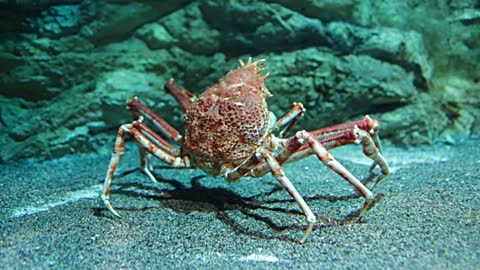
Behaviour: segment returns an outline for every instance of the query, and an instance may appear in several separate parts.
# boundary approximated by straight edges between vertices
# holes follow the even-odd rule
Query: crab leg
[[[378,165],[380,168],[382,174],[378,175],[372,187],[372,189],[378,184],[389,174],[390,170],[388,165],[385,159],[381,153],[379,146],[380,146],[380,142],[377,137],[371,137],[368,132],[362,130],[358,130],[359,138],[363,146],[363,151],[366,156],[374,161],[373,165],[369,169],[371,173],[367,179],[371,179],[374,175],[371,171]]]
[[[379,183],[388,173],[388,166],[376,147],[368,132],[355,127],[351,130],[348,130],[318,139],[311,133],[304,131],[297,132],[296,135],[287,139],[279,140],[283,143],[282,148],[274,157],[270,151],[263,149],[261,153],[264,163],[255,156],[250,158],[247,162],[227,172],[224,177],[228,180],[233,181],[243,176],[248,174],[253,177],[259,177],[270,171],[292,196],[299,205],[307,218],[308,223],[306,233],[300,242],[304,242],[312,229],[315,218],[309,207],[295,189],[284,173],[281,167],[282,163],[300,159],[309,155],[314,154],[328,167],[344,178],[348,182],[365,198],[365,202],[358,216],[359,220],[368,209],[373,199],[373,193],[329,153],[327,149],[346,144],[356,142],[360,140],[362,142],[365,155],[376,161],[382,169],[382,174],[377,179],[375,184]]]
[[[367,183],[376,176],[372,171],[373,167],[379,165],[381,173],[376,178],[372,189],[384,179],[389,173],[389,167],[385,159],[376,145],[375,141],[367,131],[354,127],[353,130],[347,130],[336,134],[321,138],[316,140],[323,145],[326,149],[331,149],[340,146],[353,143],[362,143],[363,152],[366,156],[374,161],[373,165],[370,168],[370,174],[367,178]],[[291,154],[285,162],[288,163],[296,161],[310,155],[314,152],[311,145],[304,145],[295,152]],[[309,132],[313,138],[314,137],[313,132]]]
[[[296,133],[299,140],[308,144],[314,153],[318,158],[323,163],[328,167],[344,178],[347,181],[365,198],[365,202],[363,207],[359,214],[358,219],[360,219],[369,207],[374,198],[372,192],[364,185],[339,162],[335,160],[335,158],[328,151],[311,133],[305,131],[301,131]]]
[[[375,175],[372,171],[375,166],[379,165],[381,169],[381,173],[375,181],[374,187],[389,173],[388,165],[381,153],[379,146],[380,144],[376,131],[378,130],[378,121],[372,119],[367,116],[363,120],[354,121],[309,132],[313,136],[326,148],[330,149],[349,144],[362,142],[363,148],[363,152],[374,161],[369,170],[371,172],[367,179],[371,179]],[[285,139],[272,138],[270,143],[281,149],[274,157],[280,162],[280,164],[293,162],[312,155],[313,151],[309,145],[304,145],[300,147],[294,136]],[[260,162],[251,170],[250,175],[255,177],[259,177],[266,174],[269,170],[267,166],[264,162]]]
[[[286,145],[274,156],[269,152],[266,154],[262,152],[265,162],[261,162],[254,166],[248,174],[254,177],[260,177],[270,170],[275,177],[283,184],[284,171],[275,171],[285,162],[291,162],[312,154],[316,155],[320,161],[347,181],[365,198],[365,202],[358,216],[358,221],[369,208],[373,198],[372,192],[329,153],[327,149],[333,148],[338,146],[360,141],[363,146],[363,151],[366,156],[372,159],[380,166],[382,174],[377,177],[374,186],[380,182],[389,172],[388,165],[376,146],[374,141],[368,132],[360,129],[354,125],[353,129],[344,131],[318,139],[310,132],[304,131],[300,131],[288,139]],[[304,210],[303,205],[304,201],[295,199],[304,212],[308,219],[307,210]],[[302,241],[306,239],[309,228],[307,226],[307,231]],[[310,227],[314,223],[309,223]],[[243,169],[239,166],[238,170]]]
[[[373,138],[373,142],[376,148],[381,152],[381,146],[380,141],[378,137],[379,123],[376,119],[371,119],[368,115],[365,115],[363,119],[349,122],[320,129],[309,132],[319,139],[320,138],[326,135],[329,135],[340,132],[354,129],[356,127],[361,130],[367,131],[371,136]],[[373,163],[370,170],[372,170],[376,165],[376,163]]]
[[[330,134],[338,132],[352,129],[356,126],[360,129],[368,131],[373,133],[377,131],[379,127],[379,124],[377,120],[373,119],[372,119],[367,115],[365,115],[363,119],[344,123],[323,128],[312,131],[310,133],[317,137],[326,134]]]
[[[224,178],[228,181],[233,182],[237,180],[246,175],[249,175],[253,177],[258,177],[269,172],[269,168],[265,161],[260,159],[255,155],[253,155],[247,160],[233,169],[225,169]],[[295,151],[300,148],[302,144],[293,142],[292,139],[295,139],[294,135],[288,139],[279,138],[274,136],[273,134],[270,134],[267,139],[267,141],[265,144],[267,148],[271,150],[275,150],[281,148],[283,153],[285,157],[279,159],[278,154],[275,155],[275,159],[281,164]],[[261,174],[257,172],[261,170]],[[251,172],[255,171],[255,173]]]
[[[286,139],[274,139],[271,141],[277,141],[277,147],[281,149],[278,153],[275,154],[275,158],[279,161],[280,164],[294,162],[314,154],[310,146],[300,143],[298,139],[297,134]],[[357,140],[352,130],[348,130],[319,138],[316,139],[328,149],[331,149],[340,146],[348,144],[355,143]],[[257,164],[253,167],[249,174],[255,177],[260,177],[264,175],[269,172],[268,166],[263,162]]]
[[[164,139],[161,137],[150,128],[146,125],[140,120],[136,120],[138,121],[134,121],[133,126],[140,131],[152,141],[156,143],[156,145],[163,149],[163,150],[168,152],[172,155],[176,155],[175,156],[179,155],[179,149],[176,148],[169,143]]]
[[[269,135],[266,145],[267,145],[269,149],[274,150],[286,145],[287,140],[282,137],[287,134],[300,118],[302,117],[305,110],[301,102],[294,102],[291,111],[278,120],[275,124],[274,129],[279,130],[283,126],[287,126],[282,130],[280,132],[279,137],[277,137],[272,134]],[[252,156],[249,160],[232,169],[227,169],[224,174],[224,178],[228,181],[232,182],[239,179],[245,175],[260,162],[256,156]],[[268,169],[265,163],[263,162],[265,170],[265,173],[268,173]]]
[[[286,176],[281,166],[278,162],[274,157],[270,151],[263,149],[260,153],[265,160],[272,174],[277,180],[285,189],[292,197],[297,203],[303,212],[306,218],[307,222],[307,227],[304,235],[300,241],[303,244],[307,238],[312,231],[313,225],[316,221],[316,218],[312,211],[303,198],[298,192],[291,182]]]
[[[381,170],[381,175],[378,175],[373,187],[380,183],[383,178],[388,175],[389,171],[388,165],[377,146],[379,142],[375,142],[374,138],[367,131],[354,127],[351,129],[343,130],[326,136],[324,132],[310,132],[310,134],[316,133],[323,135],[316,138],[326,149],[330,149],[349,144],[362,142],[363,151],[367,157],[373,160],[375,166],[379,163]],[[280,164],[293,162],[314,154],[312,148],[307,144],[301,144],[296,136],[292,136],[287,139],[282,139],[271,135],[268,140],[267,144],[270,149],[282,149],[273,156]],[[233,169],[227,171],[225,178],[229,181],[235,181],[246,175],[254,177],[260,177],[269,172],[268,166],[264,161],[260,161],[253,156],[250,160]],[[370,179],[376,175],[372,172],[366,179]]]
[[[236,167],[232,169],[225,169],[225,171],[223,175],[226,180],[230,182],[234,182],[238,180],[242,177],[249,173],[252,168],[256,167],[256,166],[259,162],[263,161],[256,156],[258,155],[252,155],[249,159]],[[266,165],[265,161],[262,163]]]
[[[302,103],[298,102],[294,102],[291,111],[289,112],[277,121],[274,127],[274,130],[279,130],[281,126],[286,126],[279,133],[279,137],[282,138],[286,135],[303,115],[305,111],[305,110]]]
[[[108,209],[117,217],[121,217],[118,213],[112,206],[109,200],[111,182],[121,157],[125,151],[124,145],[125,141],[125,134],[127,134],[133,138],[144,150],[173,167],[182,168],[187,168],[191,166],[188,157],[182,157],[173,155],[156,144],[145,135],[141,131],[134,127],[134,126],[139,124],[135,122],[132,124],[124,124],[119,128],[113,149],[111,158],[104,183],[104,190],[101,197]],[[144,172],[154,181],[156,181],[153,175],[147,170]]]
[[[182,137],[178,131],[174,127],[169,124],[161,117],[154,112],[147,106],[142,103],[136,97],[128,100],[128,107],[131,112],[135,115],[133,116],[139,115],[143,116],[148,120],[152,122],[155,127],[158,128],[161,133],[168,138],[176,142],[178,142]]]
[[[165,83],[164,87],[165,91],[171,94],[176,100],[182,108],[184,112],[185,111],[189,108],[192,102],[195,98],[195,95],[183,88],[177,85],[176,81],[173,79],[171,79]]]
[[[147,106],[142,103],[136,97],[128,100],[128,107],[132,114],[135,121],[134,126],[150,139],[156,142],[158,146],[162,147],[162,149],[174,155],[176,154],[176,149],[164,139],[159,136],[148,127],[142,123],[143,119],[145,118],[151,121],[156,128],[165,136],[173,141],[178,142],[182,137],[179,132]],[[152,179],[154,179],[150,172],[153,168],[151,158],[147,155],[147,151],[139,145],[140,151],[140,166],[145,173]]]
[[[174,147],[156,133],[146,125],[142,123],[142,119],[133,122],[133,127],[137,129],[157,146],[163,150],[174,156],[180,156],[180,150]],[[146,149],[139,144],[140,162],[140,167],[149,177],[151,179],[156,183],[156,178],[152,175],[151,171],[153,171],[153,165],[151,155],[148,155],[148,149]]]

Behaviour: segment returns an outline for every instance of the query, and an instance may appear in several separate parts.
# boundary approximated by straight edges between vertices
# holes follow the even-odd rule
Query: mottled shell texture
[[[196,162],[208,167],[218,166],[230,162],[238,161],[252,156],[258,148],[262,146],[269,132],[269,113],[265,99],[271,95],[264,84],[265,77],[260,74],[259,61],[255,62],[249,61],[246,65],[242,63],[240,67],[231,71],[214,85],[201,94],[186,112],[184,126],[185,130],[184,145],[185,149]]]

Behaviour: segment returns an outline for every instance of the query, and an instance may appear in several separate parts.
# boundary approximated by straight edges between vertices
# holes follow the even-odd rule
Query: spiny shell
[[[241,66],[229,72],[214,85],[201,94],[186,112],[184,126],[185,131],[184,144],[185,149],[190,155],[196,164],[210,174],[218,174],[221,166],[226,163],[240,161],[253,155],[258,148],[262,146],[269,132],[269,113],[265,99],[271,95],[263,83],[267,75],[261,76],[260,71],[260,61],[253,62],[249,61],[246,65],[241,62]]]

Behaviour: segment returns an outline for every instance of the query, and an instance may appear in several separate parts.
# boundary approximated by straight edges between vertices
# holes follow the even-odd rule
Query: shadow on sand
[[[263,223],[276,232],[281,232],[287,230],[304,230],[307,223],[301,223],[297,225],[281,225],[276,222],[268,215],[256,214],[254,210],[262,210],[276,212],[288,215],[296,215],[303,216],[302,211],[275,206],[281,203],[291,203],[296,204],[293,199],[275,199],[270,197],[278,192],[285,192],[282,186],[276,186],[266,193],[248,197],[243,197],[227,189],[221,188],[211,188],[203,186],[199,181],[207,175],[193,177],[190,181],[190,187],[175,179],[166,179],[155,173],[158,183],[167,184],[172,188],[163,188],[159,185],[155,186],[136,183],[116,183],[111,194],[121,194],[134,197],[142,197],[146,199],[159,201],[163,206],[169,208],[178,213],[205,212],[214,212],[217,218],[237,233],[243,234],[264,239],[276,239],[291,242],[298,242],[298,239],[292,239],[285,235],[268,235],[259,231],[255,231],[238,223],[229,215],[229,211],[238,211],[244,215]],[[357,220],[361,207],[340,219],[323,216],[317,216],[318,223],[314,226],[314,230],[321,228],[340,226],[353,222],[362,222]],[[318,195],[303,198],[308,202],[319,200],[333,203],[341,201],[347,201],[360,198],[360,194],[354,193],[343,196]],[[93,213],[97,216],[112,217],[106,208],[95,208]],[[147,211],[154,207],[139,208],[133,209],[117,207],[117,210],[128,211]],[[120,178],[140,170],[136,169],[127,171],[115,178]],[[374,206],[384,195],[378,194],[370,208]]]

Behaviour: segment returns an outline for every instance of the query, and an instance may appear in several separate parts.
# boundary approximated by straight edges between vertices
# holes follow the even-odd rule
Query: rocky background
[[[382,122],[381,137],[385,140],[404,146],[441,143],[459,143],[472,136],[480,136],[480,105],[480,3],[474,0],[430,1],[319,0],[291,1],[206,0],[134,1],[119,0],[101,1],[9,0],[0,2],[0,161],[30,158],[49,158],[73,154],[110,151],[118,126],[132,120],[124,104],[129,97],[137,96],[178,128],[182,127],[182,113],[172,97],[163,92],[163,83],[172,77],[194,93],[200,93],[229,70],[236,67],[238,59],[265,58],[270,75],[266,84],[274,95],[269,101],[271,110],[278,116],[288,111],[293,101],[302,101],[307,111],[298,128],[314,129],[361,117],[366,113]]]

